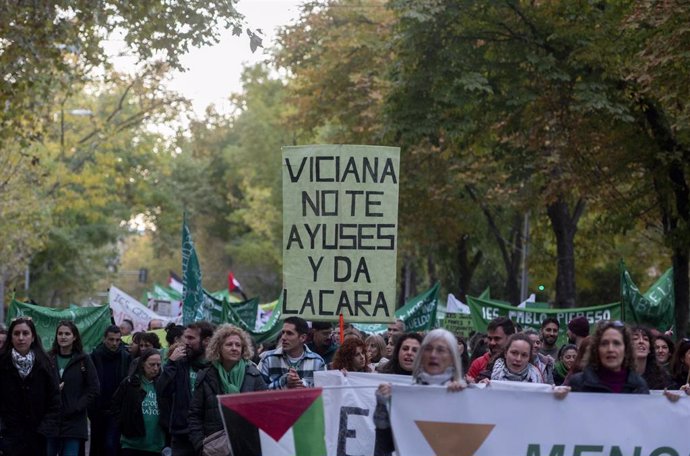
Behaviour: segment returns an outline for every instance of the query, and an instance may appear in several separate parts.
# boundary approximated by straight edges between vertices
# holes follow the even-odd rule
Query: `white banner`
[[[655,395],[641,395],[570,393],[562,400],[556,399],[552,393],[523,390],[517,383],[514,389],[469,389],[456,393],[449,393],[444,387],[393,385],[391,419],[396,447],[400,456],[668,456],[690,456],[690,438],[686,427],[690,421],[690,398],[684,397],[672,404],[666,397]]]
[[[402,384],[407,385],[411,384],[411,377],[407,376],[372,373],[349,373],[344,377],[340,371],[323,371],[314,373],[316,386],[324,388],[322,394],[325,413],[326,446],[328,456],[374,456],[375,431],[373,421],[373,415],[376,405],[375,392],[377,387],[382,383]]]
[[[453,313],[470,314],[470,310],[469,306],[464,303],[456,298],[451,292],[447,297],[447,313]]]
[[[161,320],[166,324],[170,319],[157,314],[123,291],[112,285],[109,290],[109,304],[113,312],[114,320],[118,326],[121,324],[123,319],[130,319],[134,324],[134,332],[142,331],[146,331],[149,321],[153,319],[157,319]]]

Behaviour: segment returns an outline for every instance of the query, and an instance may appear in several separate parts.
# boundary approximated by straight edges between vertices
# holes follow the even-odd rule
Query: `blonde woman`
[[[267,386],[257,368],[251,361],[254,354],[250,336],[244,331],[239,328],[229,324],[225,324],[218,327],[211,339],[206,349],[206,359],[212,365],[199,374],[193,396],[188,419],[190,432],[189,437],[192,444],[197,452],[201,452],[204,447],[205,439],[207,444],[213,435],[223,431],[223,424],[216,396],[223,394],[231,394],[266,390]]]

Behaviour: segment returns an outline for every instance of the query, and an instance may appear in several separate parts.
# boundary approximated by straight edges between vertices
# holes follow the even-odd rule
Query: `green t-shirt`
[[[165,445],[165,439],[163,431],[159,425],[159,412],[154,384],[152,382],[142,378],[142,388],[147,393],[142,403],[142,409],[145,431],[145,436],[136,438],[128,438],[124,436],[121,437],[122,448],[127,448],[151,452],[160,453]]]
[[[198,371],[190,367],[189,372],[190,389],[193,396],[194,393],[196,380],[197,378]]]
[[[56,356],[59,375],[60,378],[62,378],[65,369],[69,362],[72,358],[72,354],[65,356],[58,353],[57,358]]]

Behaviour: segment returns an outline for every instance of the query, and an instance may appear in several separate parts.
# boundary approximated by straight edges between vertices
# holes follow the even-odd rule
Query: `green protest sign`
[[[15,318],[19,316],[30,316],[36,327],[37,332],[45,349],[49,350],[53,343],[58,323],[62,320],[70,320],[75,323],[81,335],[84,352],[88,353],[102,341],[105,331],[111,323],[109,306],[83,307],[72,307],[65,309],[48,308],[20,302],[13,299],[7,313],[7,326]]]
[[[445,317],[442,321],[441,326],[454,334],[462,337],[468,339],[474,329],[471,316],[470,314],[454,313],[447,313]]]
[[[395,303],[399,167],[399,148],[371,146],[337,145],[283,147],[283,257],[284,297],[282,310],[283,316],[298,315],[309,320],[333,321],[342,313],[347,322],[391,322],[394,318]]]
[[[403,320],[405,324],[406,332],[423,332],[431,330],[435,327],[438,304],[438,295],[440,288],[440,283],[437,283],[431,288],[423,293],[412,298],[402,307],[395,312],[395,318]],[[387,331],[387,325],[383,324],[355,324],[354,326],[359,330],[371,334],[380,334]]]
[[[621,282],[620,286],[621,292],[621,299],[625,321],[630,323],[649,326],[664,332],[672,328],[674,324],[675,297],[673,280],[673,268],[668,269],[643,295],[633,281],[622,260],[620,264]]]
[[[559,343],[565,342],[565,334],[568,322],[576,317],[584,316],[588,319],[590,326],[601,320],[621,320],[621,303],[616,303],[598,306],[568,309],[553,309],[529,308],[523,309],[489,300],[467,296],[467,303],[470,308],[472,322],[476,331],[486,332],[488,323],[493,319],[501,316],[510,318],[515,323],[520,325],[524,328],[533,328],[539,330],[542,322],[549,317],[555,317],[560,323]]]

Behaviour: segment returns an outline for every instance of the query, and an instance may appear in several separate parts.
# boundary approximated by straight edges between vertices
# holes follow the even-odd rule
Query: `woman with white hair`
[[[459,391],[466,386],[463,377],[462,366],[456,337],[447,330],[439,328],[431,331],[424,338],[420,348],[420,355],[417,356],[413,365],[413,379],[416,384],[435,385],[446,385],[450,391]]]
[[[414,362],[412,374],[414,383],[421,385],[430,385],[445,386],[449,391],[454,392],[460,391],[468,385],[464,381],[457,341],[454,335],[445,329],[435,329],[428,333],[423,340]],[[390,424],[390,418],[388,408],[391,392],[391,383],[380,384],[376,393],[377,404],[374,416],[376,431],[375,455],[386,455],[391,453],[394,449]]]

